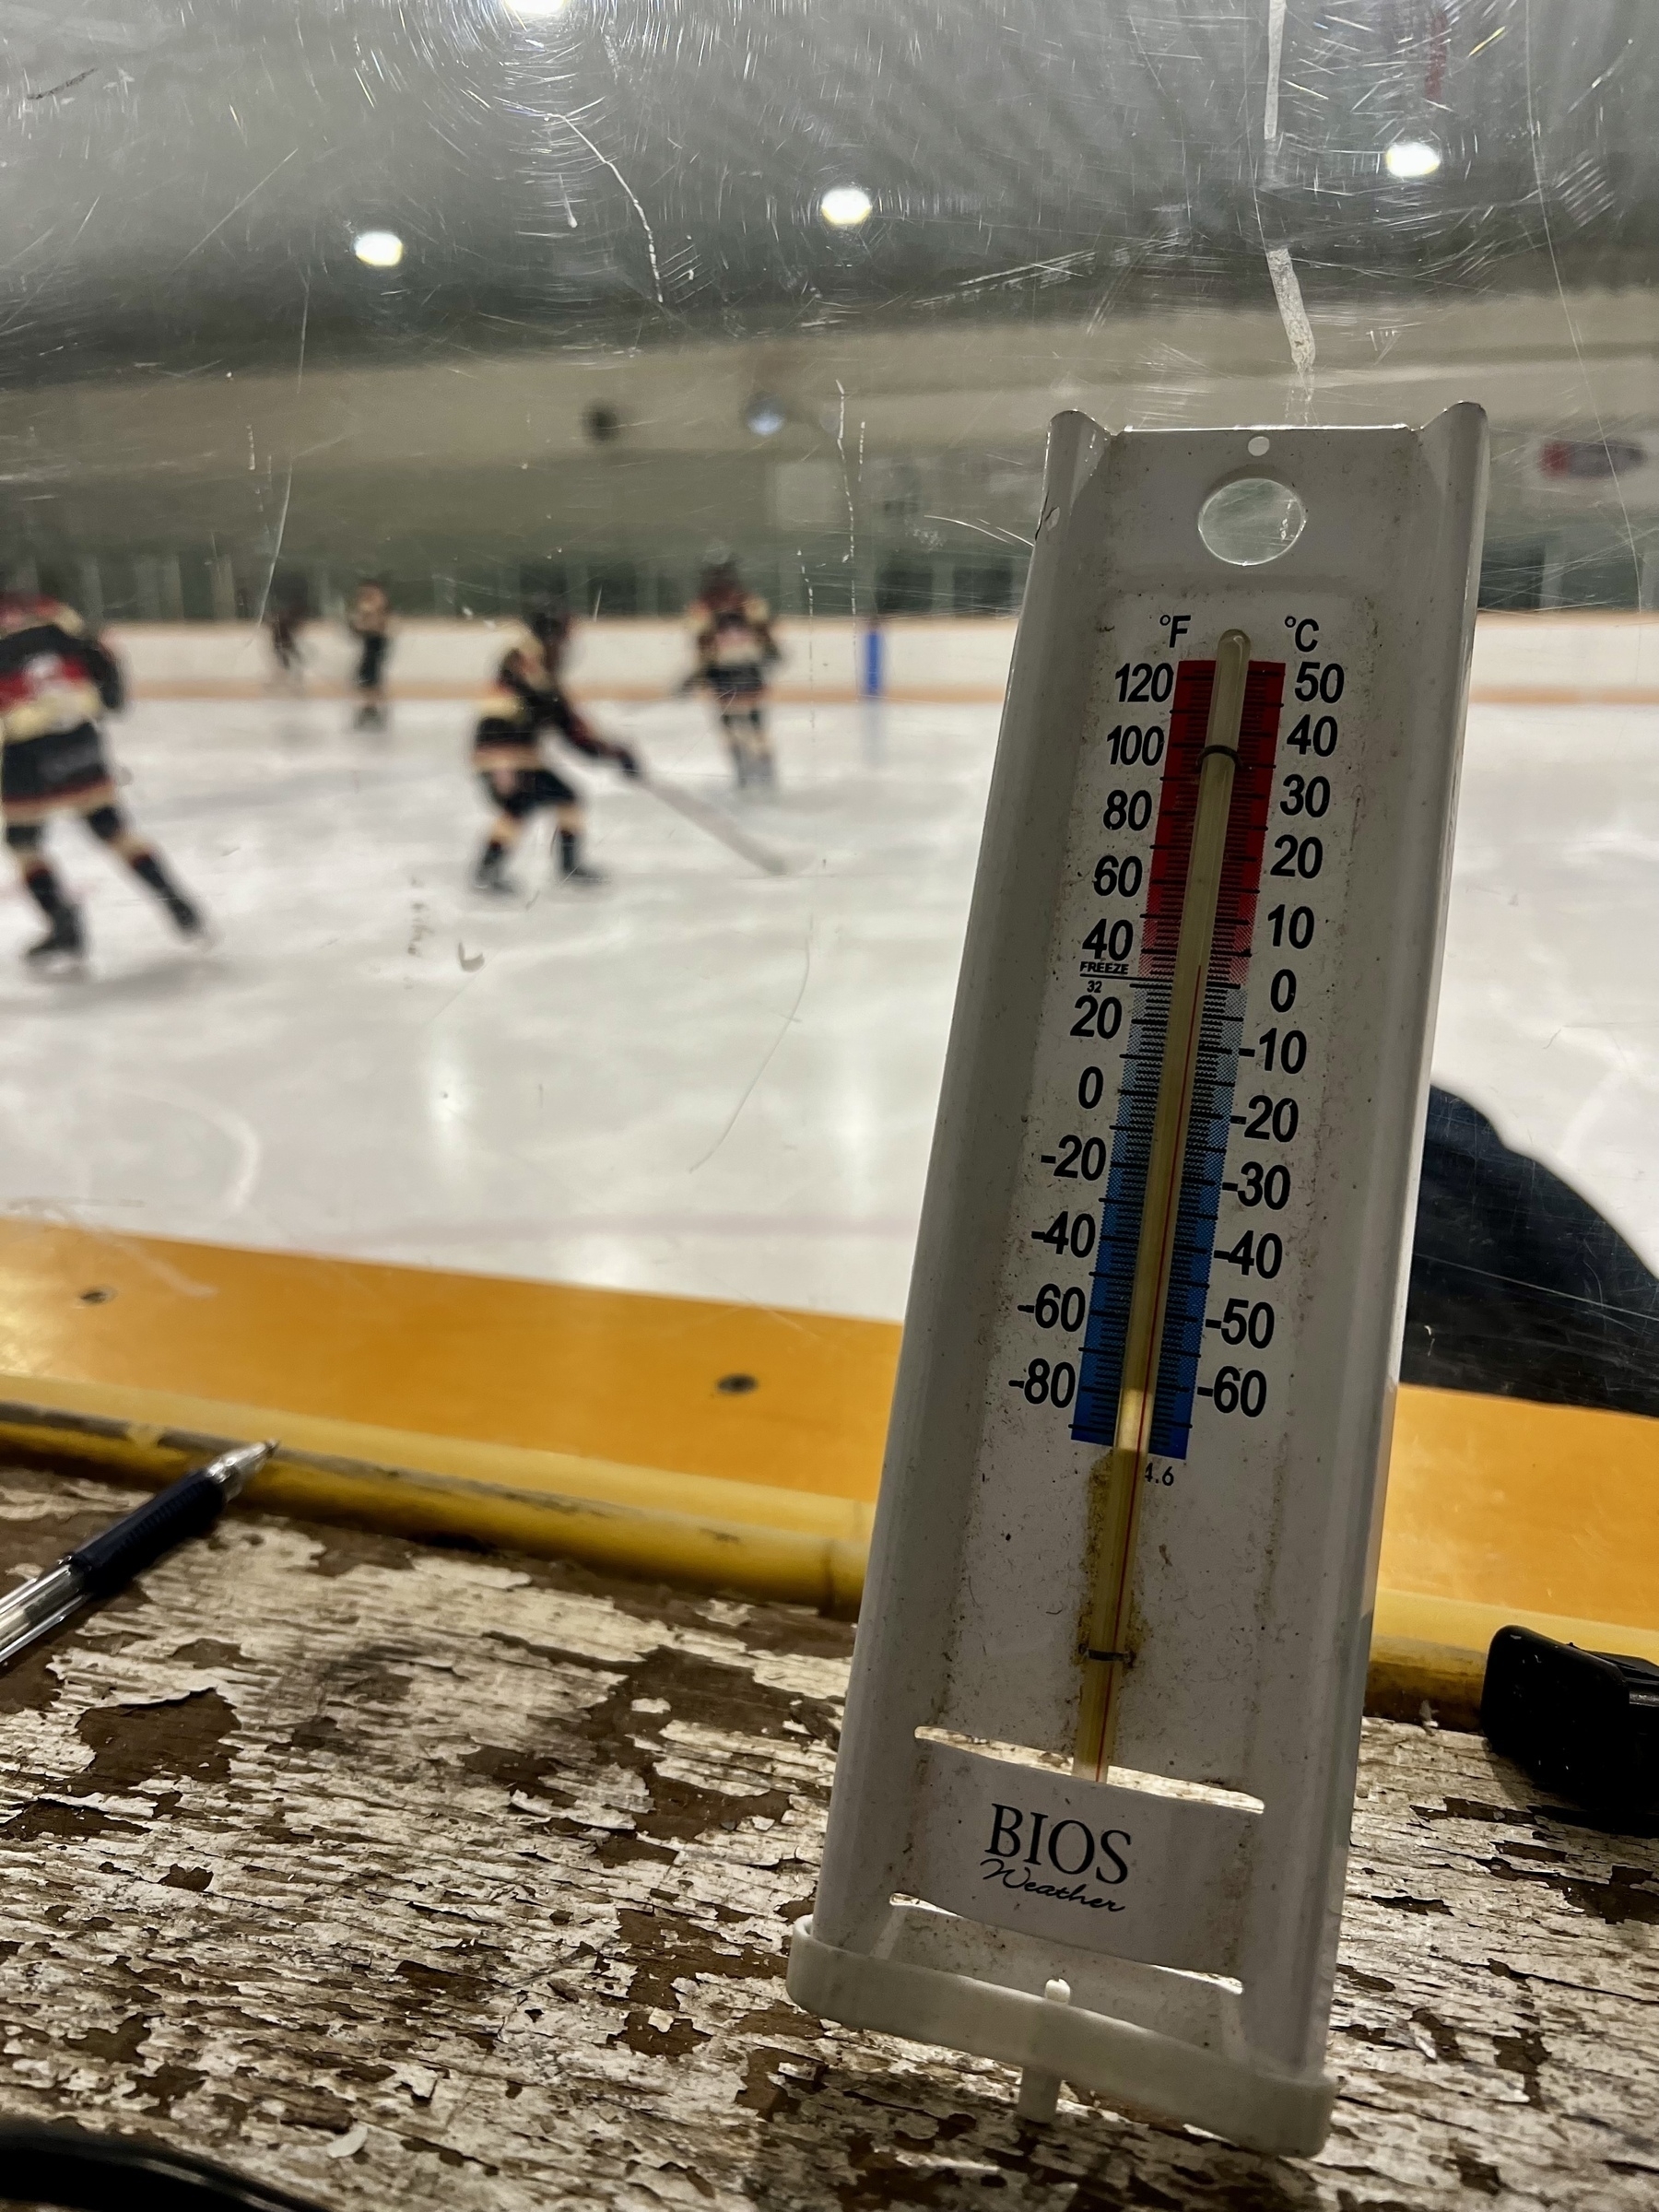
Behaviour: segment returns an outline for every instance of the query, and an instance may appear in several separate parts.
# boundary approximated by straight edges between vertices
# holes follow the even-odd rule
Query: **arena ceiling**
[[[1288,246],[1309,300],[1471,297],[1527,286],[1646,283],[1659,228],[1659,10],[1648,0],[520,0],[519,12],[497,0],[139,0],[65,9],[2,4],[6,249],[0,256],[0,375],[13,384],[111,368],[194,368],[209,353],[242,359],[290,354],[302,326],[313,353],[419,353],[510,344],[633,345],[867,318],[888,322],[1234,301],[1271,305],[1265,249]],[[869,220],[838,232],[818,212],[826,189],[853,182],[870,195]],[[368,229],[394,231],[405,249],[394,270],[365,267],[352,244]],[[1428,146],[1433,173],[1391,176],[1390,147]]]

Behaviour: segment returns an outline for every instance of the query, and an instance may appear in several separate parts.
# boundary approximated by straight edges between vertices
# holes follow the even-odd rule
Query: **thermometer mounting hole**
[[[1262,565],[1282,557],[1295,546],[1306,525],[1306,511],[1296,492],[1274,478],[1253,476],[1237,478],[1217,488],[1203,501],[1197,520],[1198,532],[1206,548],[1218,559],[1241,567]]]

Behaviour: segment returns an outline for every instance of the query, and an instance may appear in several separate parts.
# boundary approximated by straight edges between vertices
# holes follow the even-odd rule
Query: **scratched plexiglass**
[[[1659,18],[1638,0],[180,0],[98,8],[2,6],[6,248],[0,257],[0,574],[15,597],[69,606],[124,670],[128,703],[62,789],[8,745],[12,852],[0,937],[0,1251],[15,1274],[0,1358],[18,1377],[261,1404],[688,1477],[872,1497],[984,796],[1051,416],[1077,406],[1109,426],[1417,422],[1470,398],[1491,418],[1493,475],[1450,925],[1403,1360],[1408,1440],[1441,1399],[1541,1401],[1636,1420],[1659,1415],[1659,1183],[1650,1169],[1659,1055],[1651,968],[1659,804],[1648,761],[1659,688],[1659,402],[1653,394]],[[1569,1587],[1559,1558],[1448,1560],[1441,1536],[1383,1558],[1383,1583],[1613,1622],[1651,1618],[1634,1582]],[[571,626],[537,664],[593,742],[544,717],[513,766],[474,737],[527,617]],[[1583,1445],[1637,1486],[1606,1505],[1609,1558],[1651,1456],[1645,1430],[1611,1426]],[[263,1256],[393,1267],[366,1304],[327,1274],[262,1274]],[[735,591],[735,659],[717,667],[707,591]],[[290,1316],[264,1367],[240,1356],[274,1310]],[[651,1298],[725,1318],[675,1333]],[[148,854],[199,930],[135,863]]]

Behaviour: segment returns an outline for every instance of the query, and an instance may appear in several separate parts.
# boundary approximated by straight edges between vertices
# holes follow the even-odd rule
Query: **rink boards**
[[[1477,703],[1638,704],[1659,702],[1659,618],[1575,610],[1543,614],[1487,613],[1477,622],[1470,695]],[[884,617],[877,665],[882,695],[896,700],[1001,701],[1012,650],[1014,618]],[[269,679],[268,646],[252,623],[122,625],[112,630],[142,695],[152,698],[260,697]],[[580,626],[570,666],[572,688],[585,697],[639,700],[660,698],[673,689],[690,665],[685,626],[674,619],[609,618]],[[415,618],[403,623],[394,647],[393,685],[405,698],[468,699],[483,688],[500,651],[504,623]],[[809,621],[785,618],[777,625],[783,658],[773,673],[773,696],[784,700],[846,701],[868,690],[867,621],[827,616]],[[318,621],[303,637],[313,682],[342,697],[349,687],[353,650],[340,625]]]
[[[994,718],[979,707],[781,709],[782,796],[746,818],[800,864],[789,879],[767,882],[626,787],[581,767],[611,887],[588,907],[545,895],[529,863],[524,910],[480,913],[463,887],[482,810],[465,773],[464,706],[406,706],[385,745],[354,742],[333,706],[141,702],[113,733],[136,809],[225,924],[225,950],[193,968],[88,843],[65,831],[61,850],[91,914],[97,972],[74,998],[41,994],[10,965],[29,917],[12,893],[0,965],[9,1048],[0,1268],[6,1399],[84,1422],[82,1446],[161,1471],[160,1431],[288,1433],[311,1456],[291,1500],[673,1575],[847,1607],[857,1589]],[[1580,949],[1659,928],[1659,796],[1650,797],[1653,718],[1641,710],[1477,709],[1471,725],[1437,1076],[1496,1116],[1509,1140],[1563,1171],[1650,1259],[1657,1249],[1648,1176],[1659,1019],[1640,963],[1603,964],[1587,1000]],[[1448,1648],[1435,1680],[1453,1681],[1502,1613],[1630,1624],[1600,1641],[1630,1648],[1651,1610],[1624,1579],[1653,1510],[1654,1430],[1630,1417],[1403,1392],[1379,1620],[1383,1635]],[[698,702],[599,712],[687,786],[721,800],[721,761]],[[1563,1508],[1561,1470],[1595,1470]],[[42,1437],[27,1410],[7,1433]]]
[[[859,1596],[899,1342],[894,1324],[486,1277],[0,1222],[0,1445],[156,1480],[169,1477],[194,1441],[281,1434],[288,1448],[253,1498],[265,1506],[575,1559],[592,1566],[853,1613]],[[1515,1618],[1562,1639],[1659,1658],[1646,1562],[1659,1535],[1659,1425],[1637,1417],[1403,1386],[1398,1396],[1371,1667],[1372,1708],[1413,1718],[1426,1697],[1448,1718],[1472,1719],[1484,1649],[1497,1628]],[[1563,1526],[1562,1469],[1594,1467]],[[736,1374],[756,1387],[721,1390]]]

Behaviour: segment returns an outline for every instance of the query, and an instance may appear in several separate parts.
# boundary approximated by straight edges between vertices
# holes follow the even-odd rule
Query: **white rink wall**
[[[112,625],[108,634],[125,663],[135,693],[147,697],[252,697],[265,691],[272,677],[268,643],[253,623]],[[1012,618],[897,620],[882,625],[887,691],[890,696],[959,700],[999,700],[1006,681],[1014,629]],[[648,700],[670,694],[692,667],[686,627],[677,620],[641,618],[580,622],[568,665],[572,690],[589,697]],[[514,625],[509,621],[412,619],[399,625],[389,665],[391,690],[414,698],[468,698],[485,686]],[[845,618],[779,622],[776,633],[784,656],[776,672],[774,695],[786,700],[847,700],[858,695],[857,670],[865,625]],[[355,651],[340,623],[319,620],[302,633],[309,688],[341,689],[349,684]]]
[[[1659,614],[1550,612],[1483,614],[1477,626],[1471,686],[1475,699],[1505,703],[1659,703]],[[269,646],[254,624],[113,625],[108,634],[125,662],[135,694],[151,698],[255,697],[270,688]],[[881,624],[884,695],[898,700],[959,701],[1000,700],[1015,636],[1013,618],[899,618]],[[692,665],[685,628],[676,619],[590,620],[579,626],[569,668],[572,691],[594,699],[648,700],[670,695]],[[512,623],[414,618],[399,626],[389,669],[392,692],[412,698],[466,698],[485,687]],[[836,618],[778,624],[784,658],[775,673],[774,695],[783,700],[839,701],[857,697],[866,623]],[[308,688],[326,693],[347,687],[354,654],[339,624],[318,620],[304,633]]]

